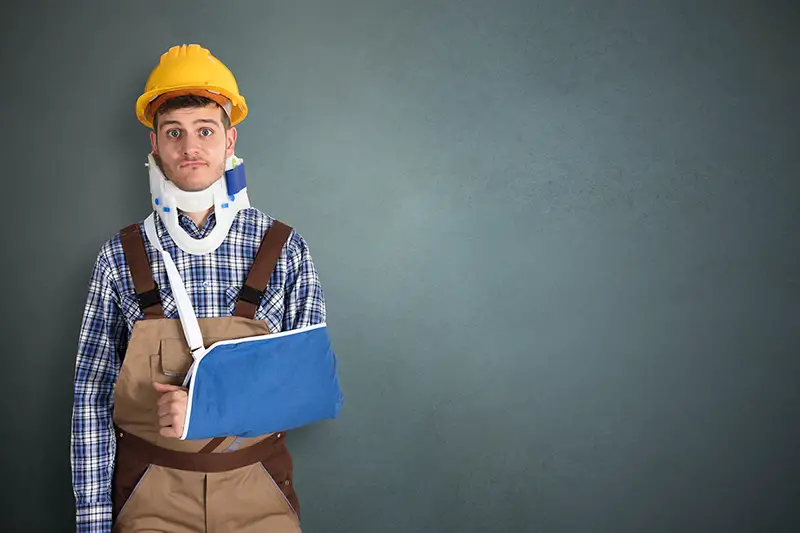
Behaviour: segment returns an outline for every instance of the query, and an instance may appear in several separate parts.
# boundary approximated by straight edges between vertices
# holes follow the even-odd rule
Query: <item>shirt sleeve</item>
[[[326,319],[326,309],[323,291],[307,243],[299,234],[293,231],[292,236],[287,246],[287,272],[286,276],[283,327],[284,331],[292,330],[323,323]]]
[[[112,481],[116,443],[112,421],[114,387],[119,371],[120,356],[126,348],[128,332],[119,304],[119,296],[113,285],[113,273],[102,251],[97,258],[92,273],[79,337],[74,379],[74,400],[72,417],[71,450],[72,482],[76,505],[76,533],[110,533],[112,524]]]

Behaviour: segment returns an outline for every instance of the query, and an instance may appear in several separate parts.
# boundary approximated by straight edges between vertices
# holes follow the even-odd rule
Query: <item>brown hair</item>
[[[222,111],[222,122],[226,132],[231,126],[230,117],[216,102],[206,97],[195,95],[183,95],[169,99],[156,110],[153,117],[153,130],[158,131],[158,118],[163,113],[179,109],[206,107],[212,103]]]

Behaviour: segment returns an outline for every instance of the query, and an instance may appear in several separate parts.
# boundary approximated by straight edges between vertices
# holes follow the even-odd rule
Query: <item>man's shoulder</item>
[[[239,222],[242,225],[256,226],[256,227],[261,228],[265,231],[272,226],[275,222],[280,221],[270,214],[255,207],[249,207],[241,210],[238,216]],[[290,225],[287,221],[279,220],[285,224]]]
[[[114,278],[118,279],[121,270],[127,268],[125,256],[122,245],[122,233],[134,227],[138,227],[142,235],[144,234],[144,218],[120,229],[104,242],[101,246],[97,255],[96,262]]]
[[[131,231],[133,228],[137,228],[142,236],[144,236],[144,219],[142,219],[121,228],[106,241],[100,248],[100,255],[108,259],[117,259],[121,256],[123,256],[122,241],[122,237],[123,233]]]
[[[306,243],[303,237],[290,221],[275,218],[271,214],[254,207],[241,210],[239,217],[240,219],[239,223],[241,228],[247,228],[251,231],[254,231],[261,236],[271,228],[276,222],[280,222],[292,228],[290,235],[287,242],[290,250],[295,250],[304,247]]]

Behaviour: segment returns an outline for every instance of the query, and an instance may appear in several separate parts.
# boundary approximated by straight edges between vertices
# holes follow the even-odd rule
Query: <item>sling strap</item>
[[[266,232],[264,236],[254,261],[239,295],[235,310],[235,316],[253,319],[266,289],[271,275],[274,270],[283,248],[291,234],[293,228],[276,220]]]
[[[132,277],[139,306],[146,319],[157,319],[164,318],[163,309],[158,287],[153,278],[142,235],[138,224],[133,224],[123,229],[120,233],[122,248]]]

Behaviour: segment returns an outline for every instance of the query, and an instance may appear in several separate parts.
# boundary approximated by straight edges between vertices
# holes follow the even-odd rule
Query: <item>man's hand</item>
[[[160,429],[159,434],[165,437],[180,438],[183,433],[188,401],[188,392],[186,388],[172,385],[156,383],[154,381],[153,385],[155,389],[161,396],[157,403]]]

